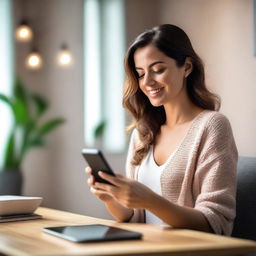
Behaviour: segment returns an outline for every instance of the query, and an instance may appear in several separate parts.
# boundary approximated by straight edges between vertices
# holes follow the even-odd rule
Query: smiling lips
[[[157,94],[164,88],[158,88],[154,89],[148,90],[149,95],[152,97],[159,95]]]

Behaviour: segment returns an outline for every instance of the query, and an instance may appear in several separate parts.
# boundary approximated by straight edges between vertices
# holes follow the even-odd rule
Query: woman
[[[100,176],[114,185],[95,182],[90,169],[85,170],[91,176],[88,180],[91,190],[105,205],[114,218],[119,221],[132,221],[159,224],[165,224],[175,227],[193,229],[220,234],[231,235],[235,213],[235,203],[237,152],[236,147],[229,122],[225,116],[217,112],[220,104],[217,96],[208,91],[205,85],[204,70],[202,62],[193,49],[190,40],[183,30],[173,25],[166,24],[158,26],[139,35],[128,50],[125,63],[127,77],[123,100],[124,106],[132,113],[133,121],[132,126],[133,130],[129,147],[126,167],[127,177],[120,174],[114,177],[101,172]]]

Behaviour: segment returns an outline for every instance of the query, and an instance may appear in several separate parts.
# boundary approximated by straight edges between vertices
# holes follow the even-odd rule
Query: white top
[[[148,153],[142,162],[140,167],[138,171],[138,181],[142,183],[148,187],[156,193],[160,195],[162,195],[160,178],[163,170],[166,164],[174,154],[175,152],[172,153],[164,164],[159,166],[155,161],[153,153],[153,146],[151,146],[149,151]],[[159,218],[157,216],[146,210],[145,211],[145,222],[149,224],[154,224],[161,225],[165,223]]]

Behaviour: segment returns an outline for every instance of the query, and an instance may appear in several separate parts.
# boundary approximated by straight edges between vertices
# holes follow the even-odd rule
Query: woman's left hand
[[[130,179],[121,174],[116,174],[116,176],[112,176],[107,174],[103,172],[99,172],[99,175],[104,179],[108,181],[114,185],[96,182],[93,187],[107,193],[111,196],[122,205],[127,208],[140,209],[146,209],[148,205],[152,204],[153,195],[156,194],[146,186],[136,180]]]

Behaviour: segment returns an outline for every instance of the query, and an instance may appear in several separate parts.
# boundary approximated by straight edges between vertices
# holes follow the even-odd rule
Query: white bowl
[[[0,214],[1,216],[5,215],[24,214],[30,214],[34,212],[39,206],[42,201],[43,197],[35,197],[19,196],[3,195],[1,196],[0,197]]]

